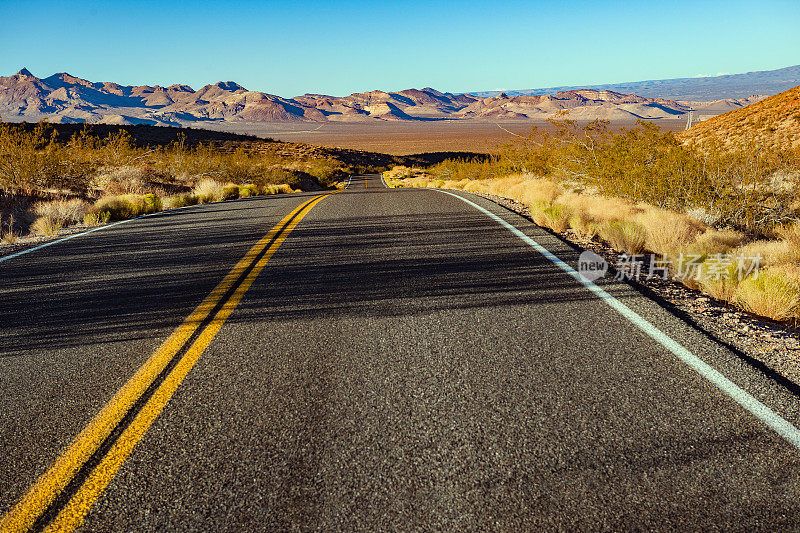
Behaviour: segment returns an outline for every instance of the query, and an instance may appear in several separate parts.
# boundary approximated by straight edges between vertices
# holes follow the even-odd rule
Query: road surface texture
[[[277,249],[275,231],[258,250],[262,269],[248,274],[251,285],[223,287],[210,315],[186,321],[256,244],[288,215],[322,193],[264,197],[187,208],[131,221],[0,262],[0,507],[7,527],[45,529],[47,525],[88,531],[403,530],[788,530],[800,528],[800,451],[790,442],[588,289],[506,227],[468,203],[438,190],[384,188],[379,176],[353,177],[346,190],[324,197],[295,216]],[[611,295],[793,426],[800,422],[799,398],[734,354],[622,283],[597,282]],[[68,456],[117,394],[181,326],[195,332],[174,358],[180,361],[196,341],[195,362],[174,378],[183,363],[171,362],[116,420],[61,481],[42,481]],[[457,193],[500,217],[574,267],[578,253],[532,223],[482,198]],[[119,468],[96,473],[116,457]],[[159,396],[170,379],[174,390]]]

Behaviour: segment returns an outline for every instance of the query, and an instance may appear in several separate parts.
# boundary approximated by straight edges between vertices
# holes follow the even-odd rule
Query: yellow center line
[[[282,220],[244,256],[209,295],[125,384],[29,490],[19,503],[0,520],[0,531],[27,531],[104,441],[221,300],[267,245],[272,243],[262,257],[212,319],[176,366],[78,490],[48,529],[70,530],[80,525],[86,513],[157,416],[182,380],[205,349],[276,250],[312,207],[331,194],[326,194],[311,199],[294,210]]]
[[[364,179],[364,187],[367,188],[367,176],[365,176]]]

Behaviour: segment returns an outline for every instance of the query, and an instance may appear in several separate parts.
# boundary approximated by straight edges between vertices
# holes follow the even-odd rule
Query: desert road
[[[0,263],[0,530],[168,531],[353,530],[800,530],[800,400],[791,390],[625,284],[607,278],[592,289],[565,271],[576,264],[578,252],[526,220],[479,196],[422,189],[386,189],[379,176],[354,176],[345,191],[250,198],[165,212],[84,235]]]

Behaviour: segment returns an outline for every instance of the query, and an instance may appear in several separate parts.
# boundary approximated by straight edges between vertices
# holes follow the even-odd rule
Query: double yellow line
[[[34,528],[49,531],[70,531],[81,525],[87,513],[159,414],[273,255],[294,228],[315,205],[331,194],[326,194],[311,199],[294,210],[282,220],[248,252],[190,315],[151,356],[81,432],[48,470],[33,485],[17,505],[0,519],[0,532],[28,531]],[[194,341],[175,364],[174,359],[193,337]],[[205,324],[197,336],[198,328]]]

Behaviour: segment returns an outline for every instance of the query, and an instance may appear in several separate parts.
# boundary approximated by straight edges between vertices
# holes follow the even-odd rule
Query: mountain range
[[[502,93],[485,97],[467,94],[455,94],[428,88],[388,92],[377,90],[340,97],[318,94],[310,94],[289,98],[247,89],[232,81],[206,85],[198,90],[184,84],[175,84],[167,87],[146,85],[128,86],[110,82],[93,82],[62,72],[40,79],[24,68],[14,75],[0,78],[0,117],[8,121],[37,121],[45,117],[51,122],[78,122],[116,124],[140,124],[202,127],[203,123],[330,122],[469,120],[484,121],[546,119],[568,111],[570,119],[589,120],[600,118],[616,121],[631,121],[639,118],[651,120],[680,118],[691,111],[710,116],[742,107],[759,100],[761,96],[705,101],[680,101],[629,94],[608,90],[578,89],[541,95],[514,95]]]
[[[551,94],[579,89],[593,89],[601,91],[606,90],[623,93],[634,93],[641,96],[655,98],[659,97],[677,100],[702,101],[744,98],[754,94],[774,95],[800,85],[800,64],[775,70],[759,71],[737,74],[654,80],[598,85],[568,86],[521,90],[481,91],[469,93],[479,97],[495,96],[501,93],[509,95]]]

